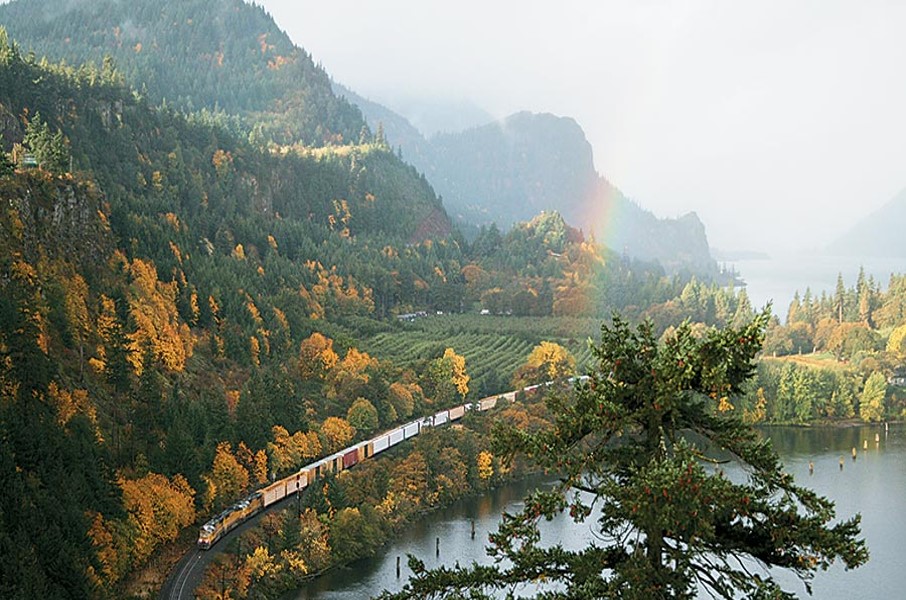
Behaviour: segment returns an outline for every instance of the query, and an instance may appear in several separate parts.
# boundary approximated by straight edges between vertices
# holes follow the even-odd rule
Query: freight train
[[[515,402],[517,391],[531,393],[544,386],[551,386],[552,381],[501,394],[487,397],[472,403],[468,403],[415,420],[383,433],[371,439],[350,446],[303,467],[290,475],[254,492],[224,510],[201,527],[197,543],[200,549],[207,550],[226,534],[244,521],[292,494],[299,493],[314,482],[330,474],[338,473],[374,456],[405,440],[415,436],[429,428],[436,427],[461,419],[468,410],[486,411],[495,407],[500,401]],[[568,383],[588,380],[588,375],[569,379]]]

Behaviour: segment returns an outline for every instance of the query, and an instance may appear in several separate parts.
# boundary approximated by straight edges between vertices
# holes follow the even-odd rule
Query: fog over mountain
[[[625,0],[604,3],[564,2],[481,3],[470,0],[446,5],[400,0],[364,4],[351,11],[343,5],[308,1],[262,0],[279,24],[337,79],[363,95],[400,110],[406,98],[414,104],[438,97],[479,105],[499,119],[523,110],[573,117],[583,128],[594,149],[597,170],[661,218],[697,211],[713,245],[727,250],[821,248],[906,185],[902,158],[906,152],[906,81],[902,77],[906,5],[875,2],[788,3],[775,0],[745,4],[698,0],[668,5]],[[343,22],[342,34],[329,24]]]

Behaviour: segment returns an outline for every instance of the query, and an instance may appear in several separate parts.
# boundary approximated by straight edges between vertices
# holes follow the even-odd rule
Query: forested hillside
[[[393,315],[413,311],[575,316],[600,316],[617,307],[641,314],[646,306],[668,301],[685,283],[654,266],[627,261],[590,242],[555,213],[547,213],[505,234],[488,227],[471,246],[458,239],[429,184],[376,137],[341,146],[272,145],[266,151],[247,141],[230,119],[154,106],[127,87],[114,65],[67,67],[25,56],[0,28],[0,194],[6,207],[0,216],[0,346],[5,356],[0,373],[0,467],[9,492],[2,499],[0,595],[10,598],[120,596],[137,570],[182,532],[275,474],[381,427],[472,395],[461,373],[463,349],[436,347],[404,365],[358,350],[358,339],[403,329]],[[512,360],[481,372],[484,392],[508,387],[517,363]]]
[[[156,104],[164,100],[181,109],[191,111],[206,109],[241,116],[248,128],[255,128],[253,140],[318,145],[357,142],[364,122],[358,109],[332,93],[329,77],[305,51],[295,46],[261,7],[239,0],[212,1],[206,0],[132,0],[125,2],[114,0],[21,0],[0,6],[0,22],[28,51],[73,65],[92,63],[100,66],[109,55],[129,82]]]
[[[571,369],[589,361],[588,339],[615,309],[631,320],[651,319],[659,335],[689,317],[696,329],[748,322],[754,313],[745,293],[606,248],[553,211],[533,213],[504,231],[491,224],[480,228],[470,243],[459,234],[429,182],[391,148],[383,131],[363,129],[356,111],[330,94],[326,75],[279,33],[261,9],[238,2],[20,2],[0,7],[0,22],[13,21],[29,35],[30,53],[0,34],[0,367],[0,598],[115,598],[154,591],[136,584],[137,574],[184,534],[269,479],[396,423],[523,382],[553,378],[543,359],[549,349]],[[206,583],[211,597],[233,576],[249,597],[279,597],[279,591],[320,568],[362,556],[422,510],[492,484],[508,467],[486,451],[480,430],[466,429],[419,440],[416,452],[361,471],[306,499],[311,512],[264,526],[283,579],[250,576],[254,559],[239,555]],[[757,422],[859,416],[869,420],[901,413],[902,403],[884,381],[905,357],[903,282],[895,278],[886,294],[870,279],[821,300],[807,295],[790,309],[790,323],[772,325],[767,348],[784,364],[765,361],[758,387],[736,408]],[[844,374],[810,379],[786,364],[815,346]],[[541,406],[511,407],[501,418],[537,425]],[[668,231],[642,221],[633,235],[673,243]],[[203,57],[217,39],[223,46],[208,80]],[[95,58],[94,64],[56,63],[42,55]],[[817,389],[828,390],[834,401],[811,401]],[[390,478],[406,481],[406,493],[396,494]],[[695,222],[677,225],[704,239]],[[140,92],[126,82],[132,77],[146,81]],[[179,42],[195,26],[199,41]],[[73,42],[76,25],[91,33]],[[102,60],[105,47],[118,59]]]

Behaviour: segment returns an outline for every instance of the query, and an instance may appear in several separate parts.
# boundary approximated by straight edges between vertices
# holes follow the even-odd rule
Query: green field
[[[391,331],[382,332],[360,341],[360,347],[373,356],[393,362],[400,366],[407,366],[442,355],[445,348],[450,347],[465,357],[467,370],[472,378],[470,387],[475,396],[497,393],[508,389],[514,371],[525,362],[533,347],[542,341],[555,342],[567,348],[576,359],[579,371],[583,372],[592,359],[588,342],[589,338],[598,339],[600,321],[595,319],[517,317],[472,315],[441,315],[425,317],[410,323],[402,323]]]

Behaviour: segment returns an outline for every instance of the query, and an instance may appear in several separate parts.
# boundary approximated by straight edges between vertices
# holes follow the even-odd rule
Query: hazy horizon
[[[419,111],[430,111],[439,97],[445,110],[460,104],[474,111],[462,117],[466,125],[484,110],[497,119],[522,110],[573,117],[583,127],[594,149],[597,170],[644,207],[665,218],[695,211],[705,223],[711,246],[726,250],[792,251],[820,248],[906,187],[901,158],[906,154],[906,83],[900,75],[906,44],[899,35],[900,24],[906,24],[906,7],[890,3],[807,2],[794,5],[776,1],[733,5],[707,0],[665,5],[655,2],[562,2],[478,3],[471,0],[449,5],[393,0],[350,7],[309,1],[261,0],[276,22],[340,83],[419,122]]]

